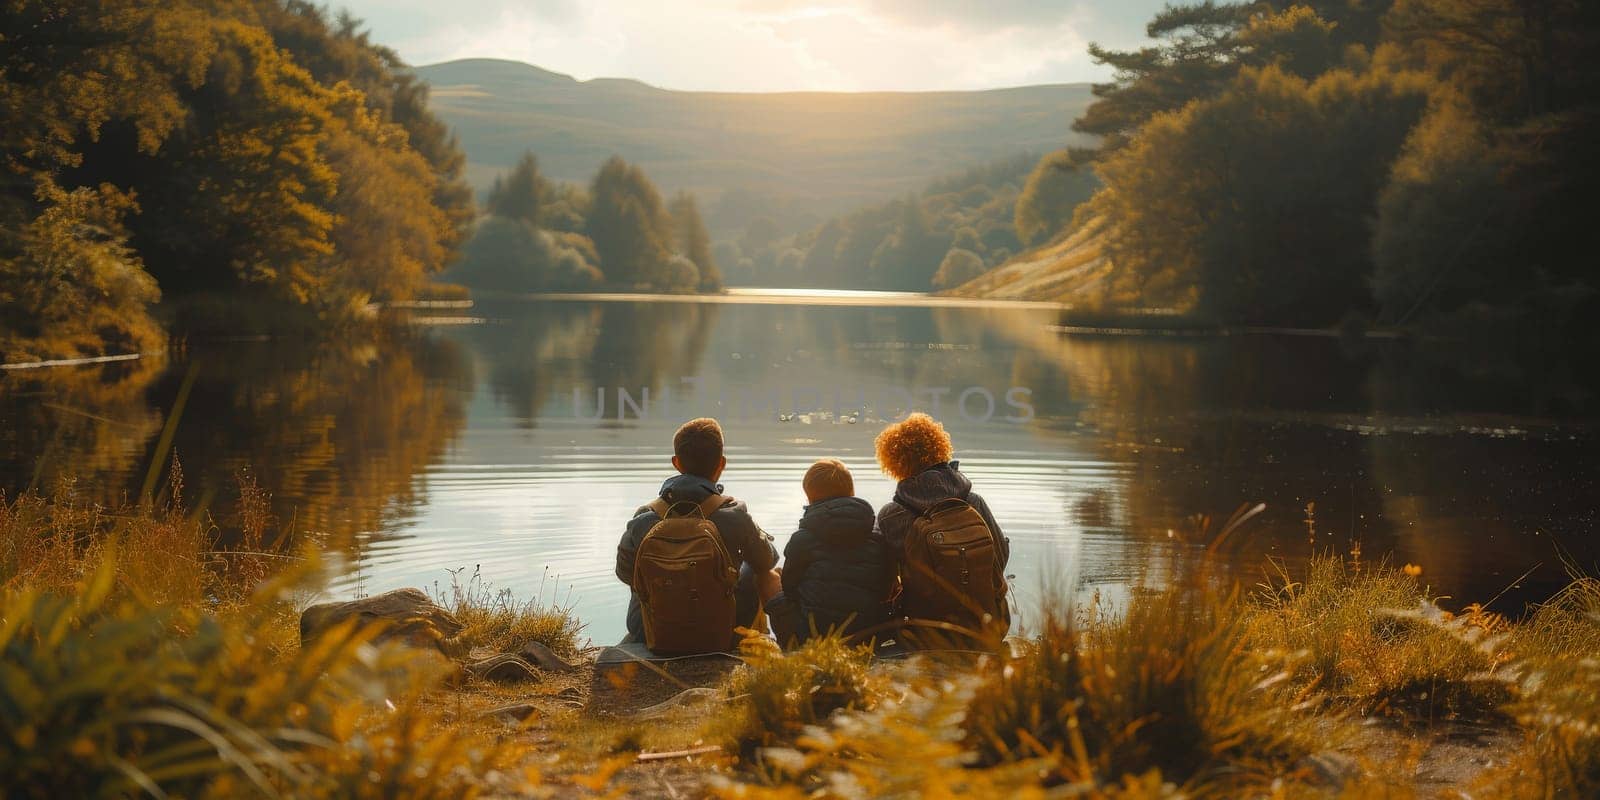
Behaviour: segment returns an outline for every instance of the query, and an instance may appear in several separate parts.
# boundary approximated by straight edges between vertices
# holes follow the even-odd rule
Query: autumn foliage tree
[[[151,328],[142,309],[155,295],[147,279],[112,281],[127,293],[115,297],[92,287],[93,276],[111,269],[148,274],[168,297],[219,291],[300,307],[323,319],[339,318],[368,300],[404,299],[451,261],[472,215],[470,194],[460,176],[464,159],[444,126],[426,110],[426,87],[416,82],[392,52],[369,43],[353,19],[330,20],[317,6],[295,0],[228,0],[153,4],[123,0],[10,0],[0,17],[0,106],[7,124],[0,126],[0,271],[5,279],[0,301],[11,311],[0,324],[0,349],[21,354],[76,354],[150,345],[150,337],[130,333]],[[60,320],[31,305],[48,285],[72,286],[92,305],[116,311]],[[104,335],[83,330],[91,317]],[[64,218],[94,220],[64,226]]]

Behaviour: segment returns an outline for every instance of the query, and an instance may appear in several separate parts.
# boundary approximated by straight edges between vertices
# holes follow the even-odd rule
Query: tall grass
[[[1257,592],[1243,592],[1199,556],[1168,571],[1163,586],[1135,589],[1127,603],[1050,607],[1035,635],[972,661],[875,663],[870,650],[824,636],[787,655],[765,640],[746,640],[744,665],[708,705],[685,706],[670,718],[609,723],[561,720],[560,756],[593,792],[627,779],[634,750],[721,744],[726,755],[703,767],[702,792],[728,797],[940,797],[959,796],[1210,797],[1394,796],[1373,777],[1331,778],[1316,768],[1325,751],[1366,742],[1352,732],[1357,718],[1370,715],[1422,724],[1465,718],[1522,731],[1525,743],[1475,788],[1481,796],[1535,799],[1600,795],[1600,581],[1582,578],[1527,620],[1513,623],[1475,607],[1448,614],[1407,571],[1315,558],[1297,575],[1284,568]],[[218,547],[216,524],[177,505],[108,509],[77,501],[69,488],[54,498],[27,496],[0,504],[0,797],[465,797],[538,792],[527,738],[497,734],[441,701],[450,665],[436,655],[376,644],[374,629],[339,628],[301,648],[296,631],[297,601],[318,585],[315,554],[283,552],[261,542],[265,503],[248,489],[227,521],[232,548]],[[468,628],[462,637],[481,647],[510,650],[534,640],[570,657],[582,629],[554,597],[521,601],[472,574],[434,591]],[[585,738],[609,741],[597,754],[580,753]]]
[[[464,581],[459,570],[452,570],[448,589],[435,585],[433,593],[436,602],[451,612],[464,626],[459,638],[471,647],[501,652],[515,652],[530,642],[542,644],[560,656],[569,658],[579,655],[583,625],[573,613],[570,598],[564,601],[556,598],[553,581],[550,596],[547,600],[544,580],[534,597],[523,600],[506,588],[494,589],[483,579],[477,567]]]
[[[985,764],[1041,759],[1051,765],[1046,781],[1092,790],[1122,781],[1123,776],[1160,777],[1194,796],[1231,797],[1262,789],[1295,772],[1298,761],[1337,739],[1333,722],[1315,719],[1283,685],[1293,668],[1293,656],[1281,650],[1252,648],[1246,635],[1242,602],[1236,595],[1214,592],[1204,581],[1155,590],[1137,590],[1126,608],[1109,609],[1097,604],[1077,614],[1062,606],[1047,611],[1040,634],[988,672],[969,709],[966,725],[970,742]]]
[[[759,748],[792,743],[807,727],[826,722],[835,711],[872,709],[888,687],[883,676],[869,673],[873,653],[870,645],[851,646],[837,636],[814,637],[787,655],[766,639],[748,639],[743,649],[748,663],[734,673],[727,690],[732,702],[710,728],[710,739],[719,740],[747,760],[753,760]]]
[[[1440,609],[1415,575],[1383,566],[1361,568],[1331,555],[1310,559],[1302,580],[1294,580],[1280,568],[1275,580],[1264,586],[1249,617],[1250,637],[1257,646],[1304,653],[1292,676],[1295,686],[1314,689],[1329,702],[1365,714],[1385,714],[1412,721],[1495,718],[1511,696],[1499,674],[1510,657],[1503,634],[1510,629],[1510,622],[1475,605],[1456,615]]]
[[[1600,796],[1600,580],[1582,576],[1511,634],[1516,699],[1509,708],[1524,730],[1524,744],[1507,765],[1484,778],[1485,796],[1535,800],[1551,798]]]
[[[183,514],[176,506],[109,510],[75,502],[69,493],[50,500],[31,496],[0,505],[0,794],[7,797],[117,797],[133,795],[207,797],[462,797],[527,788],[515,772],[521,756],[508,742],[458,735],[426,698],[451,670],[441,657],[373,642],[378,630],[343,627],[300,649],[294,599],[313,589],[319,571],[313,554],[288,559],[280,552],[215,550],[215,530],[205,518]]]

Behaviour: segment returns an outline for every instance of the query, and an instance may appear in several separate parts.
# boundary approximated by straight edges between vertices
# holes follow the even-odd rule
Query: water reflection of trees
[[[31,489],[53,493],[66,481],[71,481],[78,492],[101,498],[101,489],[121,488],[123,476],[140,467],[146,442],[153,439],[162,425],[162,414],[145,402],[146,389],[166,364],[163,358],[151,358],[98,366],[73,367],[0,374],[0,487],[11,495]]]
[[[595,389],[603,389],[606,396],[606,418],[616,420],[616,390],[625,389],[637,400],[645,387],[657,399],[666,390],[678,390],[680,377],[697,375],[718,317],[714,304],[667,302],[621,302],[587,303],[550,302],[533,305],[485,306],[480,310],[495,319],[463,333],[487,368],[488,381],[494,395],[522,425],[533,427],[550,402],[567,411],[576,390],[584,403],[578,411],[587,416],[595,415]]]
[[[5,452],[7,483],[16,491],[31,470],[53,477],[76,476],[78,491],[87,498],[114,502],[137,493],[159,445],[161,426],[192,372],[192,385],[175,427],[171,451],[182,464],[187,501],[199,507],[226,508],[239,491],[237,478],[246,473],[271,496],[280,527],[341,537],[383,529],[417,503],[415,478],[453,442],[464,421],[464,401],[473,387],[471,369],[458,345],[398,330],[368,341],[310,345],[284,341],[198,346],[166,368],[147,369],[114,382],[115,390],[43,385],[31,398],[6,393]]]
[[[1035,391],[1042,415],[1036,425],[1086,429],[1108,459],[1129,466],[1121,489],[1138,535],[1158,535],[1196,512],[1224,515],[1241,502],[1268,501],[1269,507],[1243,544],[1248,553],[1297,558],[1313,550],[1345,552],[1357,540],[1368,557],[1389,555],[1422,564],[1432,587],[1467,600],[1493,598],[1536,562],[1544,565],[1504,599],[1512,611],[1523,600],[1540,598],[1563,583],[1557,544],[1589,569],[1600,563],[1600,553],[1589,540],[1593,512],[1574,505],[1600,488],[1587,463],[1590,433],[1552,428],[1548,413],[1582,416],[1587,399],[1566,389],[1527,389],[1524,373],[1469,369],[1470,361],[1399,343],[1348,346],[1335,340],[1273,337],[1199,338],[1062,336],[1013,313],[988,314],[986,323],[1020,346],[1012,358],[1020,382],[1039,384],[1054,375],[1050,393],[1064,393],[1068,401]],[[1318,539],[1312,545],[1303,526],[1307,502],[1314,502]],[[1063,409],[1072,415],[1067,425],[1053,416]]]
[[[488,385],[494,398],[526,427],[532,427],[544,404],[558,387],[576,386],[583,381],[601,324],[602,310],[599,304],[549,303],[540,308],[539,313],[521,313],[527,306],[521,303],[501,311],[491,304],[480,305],[479,312],[502,315],[487,323],[466,328],[462,334],[470,343],[476,359],[484,365]]]

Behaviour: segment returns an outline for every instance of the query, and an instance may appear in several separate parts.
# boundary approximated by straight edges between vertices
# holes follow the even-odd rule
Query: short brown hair
[[[841,461],[831,458],[817,460],[806,472],[802,484],[807,497],[810,502],[854,495],[853,478],[848,468]]]
[[[685,423],[677,429],[673,441],[673,450],[683,473],[709,478],[719,467],[724,451],[723,430],[714,418],[696,418]]]
[[[902,421],[889,425],[875,439],[876,457],[883,471],[897,481],[907,479],[929,468],[952,460],[953,446],[948,434],[940,423],[925,413],[916,412],[909,415]]]

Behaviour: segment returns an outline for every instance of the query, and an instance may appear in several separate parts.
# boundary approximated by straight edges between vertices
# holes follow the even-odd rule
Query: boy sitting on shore
[[[724,494],[718,481],[725,467],[723,431],[716,420],[702,417],[683,424],[674,435],[672,464],[679,473],[663,482],[657,499],[635,511],[617,548],[616,575],[633,589],[627,614],[628,642],[644,641],[652,652],[669,655],[731,651],[737,647],[736,627],[755,627],[763,601],[778,592],[777,553],[771,539],[753,520],[744,503]]]
[[[803,487],[808,501],[796,531],[784,549],[785,562],[781,572],[782,592],[772,599],[767,610],[781,645],[795,647],[814,635],[837,631],[847,636],[874,631],[882,633],[891,616],[889,604],[893,578],[892,561],[876,525],[874,510],[868,502],[854,495],[853,477],[845,465],[836,459],[820,459],[804,475]]]

